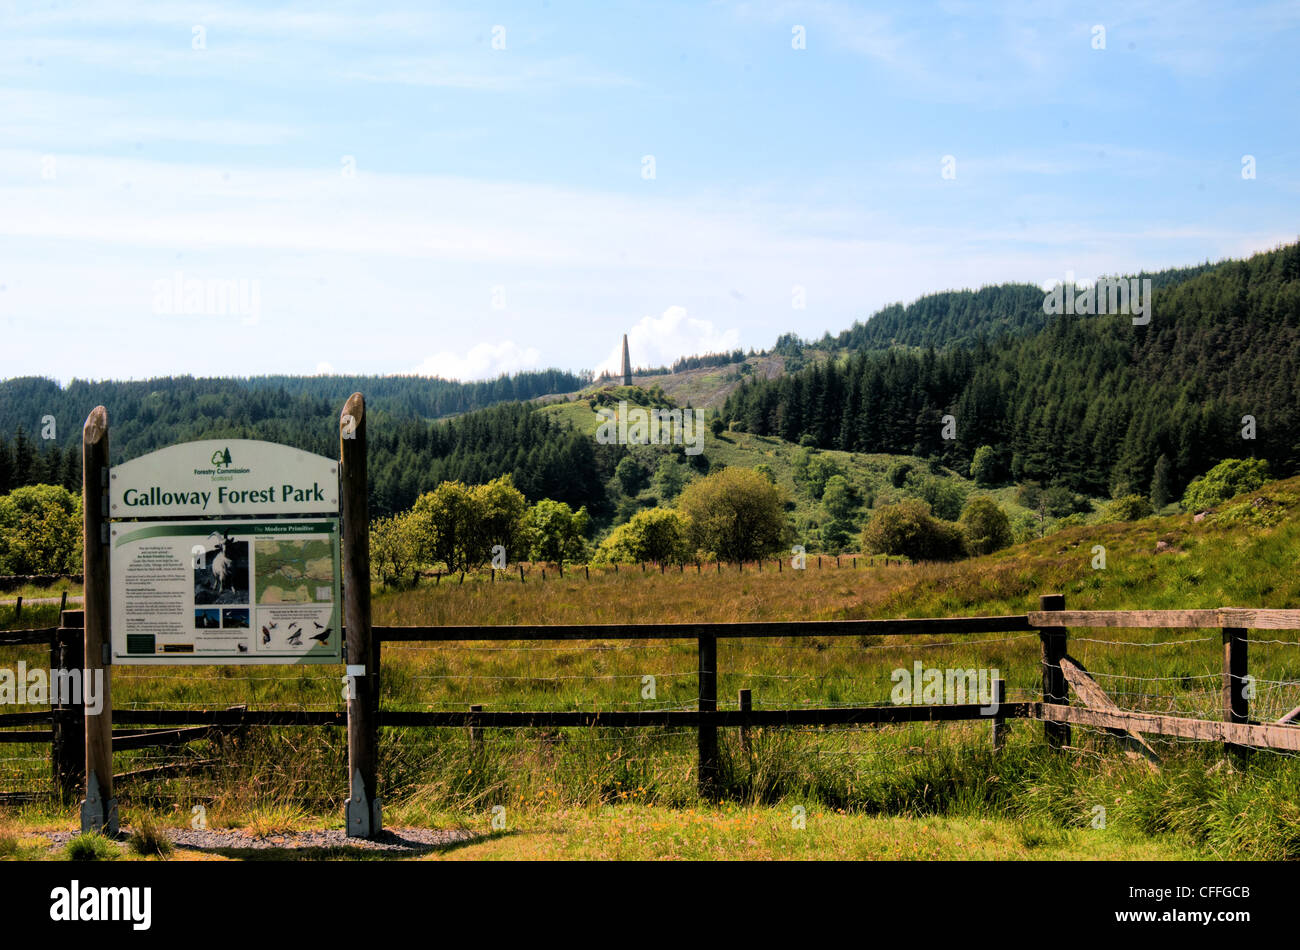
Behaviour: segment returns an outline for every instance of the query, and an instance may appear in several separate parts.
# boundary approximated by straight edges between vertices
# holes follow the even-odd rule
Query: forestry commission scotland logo
[[[229,466],[233,463],[228,447],[223,450],[219,449],[214,452],[210,460],[213,465],[220,471],[222,465]]]

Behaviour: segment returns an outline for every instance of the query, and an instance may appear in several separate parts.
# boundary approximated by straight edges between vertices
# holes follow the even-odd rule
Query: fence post
[[[739,709],[743,713],[749,713],[752,708],[752,693],[750,688],[741,688],[738,692]],[[740,729],[741,750],[747,756],[751,753],[750,734],[746,718],[742,722]]]
[[[77,702],[62,701],[69,698],[65,692],[52,696],[52,734],[51,757],[52,775],[59,800],[66,804],[75,801],[80,784],[80,775],[85,739],[84,687],[77,697]],[[84,646],[82,638],[82,614],[78,612],[60,613],[60,626],[51,642],[51,679],[68,684],[74,677],[80,681],[84,667]]]
[[[1244,681],[1248,671],[1248,646],[1246,629],[1226,627],[1222,629],[1223,655],[1222,678],[1222,696],[1223,718],[1224,722],[1249,723],[1249,702],[1244,691]],[[1231,743],[1225,743],[1225,750],[1240,751],[1244,748]]]
[[[1060,661],[1067,651],[1067,630],[1063,627],[1045,627],[1040,629],[1042,673],[1042,703],[1047,704],[1068,704],[1067,686]],[[1044,722],[1044,736],[1051,747],[1059,748],[1070,743],[1070,727],[1068,723]],[[1065,599],[1063,594],[1040,595],[1040,611],[1064,611]]]
[[[992,745],[995,752],[1004,748],[1006,738],[1009,728],[1006,723],[1004,708],[1006,703],[1006,685],[1004,679],[1000,678],[994,681],[994,701],[997,707],[991,726]]]
[[[110,670],[110,591],[107,501],[109,447],[108,416],[104,406],[97,406],[88,416],[83,428],[83,447],[84,677],[102,676],[102,705],[97,714],[84,714],[84,758],[86,798],[80,803],[80,823],[82,832],[96,831],[115,836],[118,829],[117,803],[113,793]]]
[[[521,584],[526,582],[525,580],[524,569],[521,562],[516,566],[518,566],[519,573]]]
[[[711,714],[717,710],[717,666],[716,637],[712,634],[701,634],[698,639],[698,709],[701,714]],[[716,796],[718,773],[718,755],[717,726],[711,721],[707,723],[702,715],[698,729],[698,783],[700,796],[710,800]]]
[[[471,754],[479,754],[482,750],[482,731],[477,725],[477,717],[472,714],[469,718],[469,735]],[[472,704],[470,707],[471,714],[483,712],[483,704]]]
[[[348,755],[350,793],[345,809],[346,836],[372,838],[382,830],[382,805],[377,788],[377,762],[379,695],[379,643],[372,638],[371,619],[367,447],[367,425],[364,395],[355,392],[347,401],[340,416],[340,461],[342,514],[344,530],[342,547],[346,642],[350,686],[347,704]],[[360,676],[350,672],[360,666]]]
[[[21,619],[23,600],[22,596],[18,595],[16,599],[14,619],[16,625]]]

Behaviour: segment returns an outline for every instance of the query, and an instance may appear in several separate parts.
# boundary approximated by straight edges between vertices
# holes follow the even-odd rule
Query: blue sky
[[[781,332],[834,333],[888,303],[935,291],[1020,279],[1037,283],[1237,257],[1297,239],[1300,184],[1297,120],[1300,3],[691,3],[137,4],[105,2],[0,5],[0,375],[119,378],[172,374],[425,373],[472,379],[535,366],[604,367],[628,331],[636,363],[653,366],[690,352],[770,345]],[[238,314],[159,303],[165,288],[243,281],[247,304]],[[1243,178],[1243,156],[1253,156],[1255,178]]]

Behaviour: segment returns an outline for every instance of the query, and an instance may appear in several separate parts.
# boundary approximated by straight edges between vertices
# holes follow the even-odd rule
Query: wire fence
[[[899,688],[919,671],[972,671],[1005,681],[1007,704],[1040,704],[1049,667],[1041,631],[905,636],[817,636],[817,624],[781,625],[810,633],[718,640],[714,667],[701,671],[696,640],[605,640],[555,644],[512,641],[384,642],[380,702],[383,713],[552,712],[698,713],[702,692],[711,681],[719,712],[885,711],[900,706]],[[222,710],[319,714],[331,725],[230,726],[169,745],[115,750],[114,768],[124,801],[218,801],[227,796],[271,802],[291,798],[313,808],[342,807],[347,761],[345,686],[338,669],[319,667],[116,667],[112,668],[113,709],[141,715]],[[527,769],[575,784],[591,783],[601,797],[618,796],[630,780],[663,794],[690,794],[697,764],[699,725],[591,726],[474,725],[393,726],[384,729],[379,759],[389,797],[418,799],[433,787],[469,799],[498,790]],[[1201,630],[1153,630],[1139,640],[1132,629],[1107,629],[1069,638],[1070,650],[1118,711],[1217,721],[1225,709],[1222,635]],[[788,756],[866,775],[883,773],[943,748],[957,753],[987,747],[989,719],[974,722],[789,725],[728,731],[721,751],[730,765],[762,755]],[[47,698],[14,695],[0,707],[0,800],[22,802],[55,796],[52,708]],[[1242,638],[1251,650],[1247,686],[1251,722],[1274,722],[1300,704],[1300,640],[1271,631]],[[51,668],[50,644],[0,643],[0,672]],[[1116,731],[1075,722],[1072,750],[1109,755]],[[1148,734],[1154,747],[1176,749],[1200,740]],[[141,725],[119,724],[114,735],[141,737]]]

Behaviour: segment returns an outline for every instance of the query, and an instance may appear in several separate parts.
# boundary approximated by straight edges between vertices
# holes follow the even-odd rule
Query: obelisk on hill
[[[632,374],[627,335],[624,333],[622,344],[622,365],[621,369],[623,380],[623,385],[628,386],[632,386]]]

